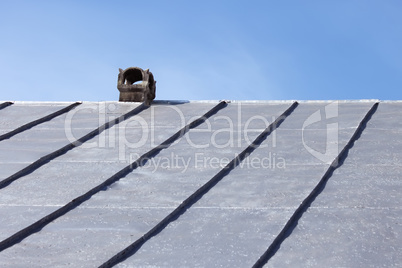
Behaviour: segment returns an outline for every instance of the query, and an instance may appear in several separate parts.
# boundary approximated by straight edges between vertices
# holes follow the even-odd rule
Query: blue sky
[[[83,100],[90,101],[118,100],[117,80],[118,68],[137,66],[152,71],[157,81],[156,100],[214,100],[218,99],[241,100],[273,100],[294,99],[298,100],[339,99],[401,99],[402,79],[402,1],[365,0],[245,1],[8,1],[0,0],[0,100],[69,101]]]

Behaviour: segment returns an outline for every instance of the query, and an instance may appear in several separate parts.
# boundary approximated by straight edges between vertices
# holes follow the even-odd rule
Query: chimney
[[[155,97],[156,85],[153,75],[148,69],[144,70],[138,67],[130,67],[124,70],[119,68],[118,80],[117,87],[120,92],[119,101],[126,102],[144,102],[148,107],[152,101]]]

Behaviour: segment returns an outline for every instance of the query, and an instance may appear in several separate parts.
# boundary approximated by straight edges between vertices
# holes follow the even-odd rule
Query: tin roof
[[[110,267],[175,266],[273,267],[372,266],[370,267],[402,265],[401,241],[402,227],[401,199],[402,122],[402,102],[369,100],[365,101],[189,101],[156,101],[149,107],[136,103],[106,102],[49,103],[31,102],[2,102],[0,110],[0,265],[17,267],[38,266]]]

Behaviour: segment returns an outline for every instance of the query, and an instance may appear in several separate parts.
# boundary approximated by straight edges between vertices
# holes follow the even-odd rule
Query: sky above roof
[[[97,101],[118,100],[117,80],[118,70],[133,66],[150,69],[157,81],[156,99],[202,100],[215,99],[245,100],[310,99],[401,99],[402,77],[402,1],[345,0],[329,1],[120,1],[4,1],[0,1],[0,100],[73,101],[78,100]]]

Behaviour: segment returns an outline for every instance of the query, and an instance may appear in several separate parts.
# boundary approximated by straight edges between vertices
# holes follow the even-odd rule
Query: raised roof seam
[[[286,118],[295,110],[298,105],[298,102],[293,102],[293,104],[289,107],[277,119],[261,132],[257,138],[246,148],[206,183],[198,189],[186,199],[172,212],[139,239],[115,255],[99,267],[102,268],[112,267],[133,255],[151,238],[155,236],[163,230],[167,225],[180,217],[189,208],[199,200],[212,188],[235,168],[257,148],[261,145],[261,144],[273,131],[277,129]]]
[[[13,136],[30,129],[40,124],[44,123],[53,119],[63,114],[68,112],[73,109],[77,106],[81,104],[81,102],[76,102],[55,112],[38,119],[30,122],[19,127],[9,132],[2,135],[0,135],[0,141],[13,137]]]
[[[137,168],[145,164],[146,160],[156,156],[159,152],[168,147],[178,139],[185,135],[188,131],[202,124],[211,116],[227,106],[227,102],[222,101],[211,109],[206,113],[197,119],[189,123],[166,140],[156,147],[144,154],[135,161],[118,172],[99,185],[93,188],[84,194],[74,199],[70,202],[32,224],[0,242],[0,252],[20,242],[32,234],[39,231],[51,222],[69,212],[91,198],[92,196],[116,182]],[[141,107],[142,110],[148,107],[142,103],[139,107],[124,115],[122,117]],[[119,122],[120,117],[108,123],[114,122],[113,125]]]
[[[355,141],[359,139],[367,124],[371,118],[378,108],[379,102],[375,102],[369,110],[359,124],[354,133],[347,143],[341,151],[335,158],[321,179],[306,198],[302,202],[292,215],[283,228],[268,248],[260,257],[253,266],[253,268],[263,267],[275,254],[279,250],[280,246],[284,241],[288,237],[289,237],[303,215],[304,213],[311,205],[318,196],[324,189],[328,180],[329,180],[333,173],[337,168],[341,166],[347,157],[349,151],[353,146]]]
[[[5,103],[1,103],[0,106],[0,110],[5,108],[13,104],[13,102],[3,102]]]
[[[21,170],[17,172],[5,179],[0,182],[0,189],[4,188],[16,180],[22,177],[31,173],[37,169],[44,165],[50,161],[66,153],[74,148],[79,146],[98,135],[104,131],[121,122],[133,116],[138,114],[144,110],[149,108],[142,104],[123,115],[117,118],[106,123],[87,134],[80,138],[72,142],[57,150],[42,157]]]

